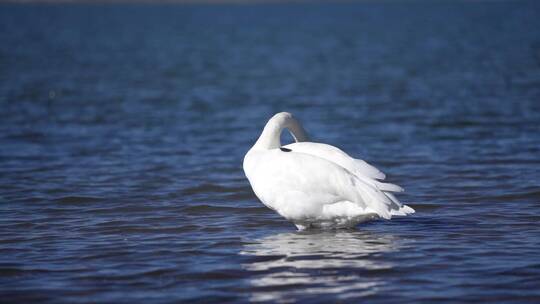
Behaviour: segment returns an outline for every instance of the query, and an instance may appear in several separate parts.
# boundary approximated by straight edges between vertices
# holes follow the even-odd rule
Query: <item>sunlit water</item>
[[[426,2],[308,5],[156,6],[55,6],[1,5],[0,15],[0,301],[90,303],[272,301],[403,303],[432,302],[536,302],[540,296],[540,10],[537,2]],[[294,226],[261,205],[252,192],[241,168],[242,159],[272,113],[285,110],[295,113],[315,140],[332,144],[375,165],[407,191],[399,197],[418,211],[411,217],[362,224],[352,231],[296,232]]]

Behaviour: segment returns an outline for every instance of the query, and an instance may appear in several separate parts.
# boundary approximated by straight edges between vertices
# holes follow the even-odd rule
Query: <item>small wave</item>
[[[525,191],[521,192],[504,194],[495,196],[492,196],[491,198],[498,201],[510,201],[524,199],[536,200],[540,200],[540,190],[533,190],[531,191]]]
[[[78,204],[91,203],[95,203],[103,201],[103,198],[90,196],[64,196],[62,197],[56,198],[51,201],[62,204]]]
[[[241,278],[245,276],[247,271],[235,269],[223,269],[209,272],[195,273],[190,273],[183,275],[184,279],[205,281],[210,280],[223,280],[236,279]]]
[[[203,205],[198,205],[194,206],[190,206],[186,207],[181,210],[188,214],[192,214],[217,213],[223,213],[221,212],[230,213],[253,214],[261,214],[266,213],[268,209],[264,207],[231,207],[225,206]]]
[[[189,195],[203,193],[227,193],[243,191],[244,190],[249,188],[245,187],[227,187],[215,184],[209,183],[204,183],[193,187],[189,187],[183,190],[182,193],[186,195]]]

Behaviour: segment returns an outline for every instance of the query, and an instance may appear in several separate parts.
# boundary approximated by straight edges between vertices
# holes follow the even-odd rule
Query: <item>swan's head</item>
[[[280,112],[271,117],[268,123],[273,123],[279,126],[286,127],[294,118],[292,114],[288,112]]]
[[[288,129],[289,131],[297,142],[307,141],[308,137],[305,131],[297,120],[293,116],[290,112],[281,112],[274,115],[267,123],[259,139],[254,147],[265,149],[273,149],[281,147],[280,138],[280,134],[283,129]]]

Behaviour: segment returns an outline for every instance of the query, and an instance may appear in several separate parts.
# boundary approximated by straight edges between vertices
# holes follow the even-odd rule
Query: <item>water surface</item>
[[[9,302],[122,303],[205,302],[401,302],[537,302],[540,297],[540,7],[537,2],[481,2],[474,1],[335,4],[198,6],[166,5],[0,5],[0,299]],[[391,181],[407,189],[400,199],[418,210],[415,216],[361,224],[353,231],[301,232],[258,202],[242,172],[242,159],[271,115],[284,110],[295,113],[315,140],[333,144],[383,170]]]

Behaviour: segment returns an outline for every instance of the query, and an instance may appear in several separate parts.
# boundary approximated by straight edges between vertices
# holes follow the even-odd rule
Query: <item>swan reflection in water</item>
[[[315,296],[319,294],[333,294],[340,299],[369,296],[377,293],[384,284],[380,274],[393,268],[393,263],[387,262],[381,253],[398,252],[399,246],[397,238],[387,234],[376,234],[364,231],[304,231],[306,232],[283,233],[269,236],[256,240],[254,244],[246,245],[239,254],[252,257],[254,261],[242,265],[247,270],[257,272],[249,281],[252,288],[252,301],[273,301],[286,302],[296,297]]]

